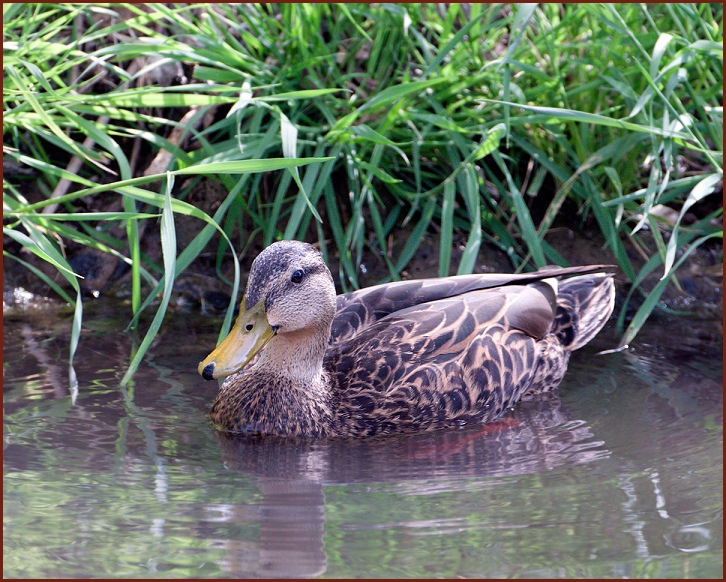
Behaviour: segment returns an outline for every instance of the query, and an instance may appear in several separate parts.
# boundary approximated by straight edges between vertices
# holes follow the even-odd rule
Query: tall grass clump
[[[165,314],[169,285],[213,244],[218,275],[233,261],[232,298],[238,293],[239,261],[255,241],[264,246],[280,238],[316,239],[325,256],[337,259],[342,290],[359,287],[364,253],[376,255],[386,271],[381,280],[397,280],[428,235],[439,239],[439,275],[473,272],[482,244],[500,249],[518,271],[567,262],[545,239],[552,226],[595,220],[612,255],[631,285],[625,302],[645,297],[623,335],[622,346],[631,341],[674,279],[676,270],[694,250],[722,236],[722,204],[683,223],[686,212],[715,206],[704,200],[722,189],[722,6],[711,4],[613,5],[608,4],[474,5],[385,4],[177,5],[69,5],[16,4],[4,6],[4,235],[53,265],[74,291],[74,298],[46,272],[12,251],[4,256],[24,263],[76,308],[75,342],[81,325],[81,288],[62,250],[68,241],[117,257],[131,268],[132,324],[160,293],[163,300],[131,367],[131,374]],[[226,194],[209,214],[185,200],[197,180],[215,180]],[[174,214],[196,217],[204,227],[181,252],[173,247]],[[145,255],[140,232],[147,224],[158,232],[164,249],[162,265]],[[466,240],[458,263],[454,265],[453,240]],[[646,291],[643,281],[656,271],[661,281]],[[113,211],[85,211],[106,199]],[[676,212],[671,222],[661,219],[665,206]],[[141,163],[140,151],[158,164]],[[618,317],[624,329],[626,304]],[[230,327],[231,308],[221,333]]]

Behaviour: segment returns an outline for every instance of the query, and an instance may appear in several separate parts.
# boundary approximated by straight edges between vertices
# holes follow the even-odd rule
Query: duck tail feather
[[[613,311],[614,307],[615,289],[613,275],[608,273],[599,273],[574,277],[559,282],[556,313],[552,331],[557,336],[568,351],[573,351],[582,347],[595,337],[603,327]]]

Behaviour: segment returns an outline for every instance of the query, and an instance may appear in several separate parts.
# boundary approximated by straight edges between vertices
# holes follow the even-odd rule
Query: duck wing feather
[[[324,364],[335,390],[336,424],[350,434],[369,435],[392,430],[420,430],[461,420],[478,422],[499,416],[505,408],[518,400],[531,383],[539,360],[538,340],[548,333],[554,320],[554,287],[548,284],[536,281],[529,285],[508,285],[472,291],[411,306],[382,317],[352,337],[328,347]]]
[[[430,302],[462,295],[473,291],[515,285],[524,285],[547,278],[589,273],[609,268],[609,264],[571,267],[546,267],[535,272],[520,274],[480,274],[453,276],[450,277],[387,283],[337,296],[337,312],[332,326],[329,345],[333,345],[348,340],[383,318],[397,311]]]

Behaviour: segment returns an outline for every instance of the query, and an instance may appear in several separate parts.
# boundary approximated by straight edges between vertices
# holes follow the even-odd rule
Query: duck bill
[[[207,380],[226,377],[240,370],[250,362],[265,346],[270,339],[275,335],[275,330],[268,323],[265,313],[264,300],[260,300],[252,309],[241,311],[234,326],[228,335],[210,355],[198,365],[198,372]],[[242,307],[246,303],[242,300]]]

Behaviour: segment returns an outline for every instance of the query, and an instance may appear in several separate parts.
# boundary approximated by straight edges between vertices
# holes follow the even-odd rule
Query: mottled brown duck
[[[223,342],[198,367],[204,379],[225,378],[210,414],[217,428],[231,433],[289,436],[354,437],[426,430],[494,420],[528,393],[547,392],[557,387],[564,376],[571,352],[585,345],[599,332],[613,311],[614,289],[612,274],[600,273],[606,266],[550,268],[527,274],[480,274],[388,283],[337,296],[331,275],[319,251],[305,242],[284,241],[271,244],[253,262],[237,322]]]

